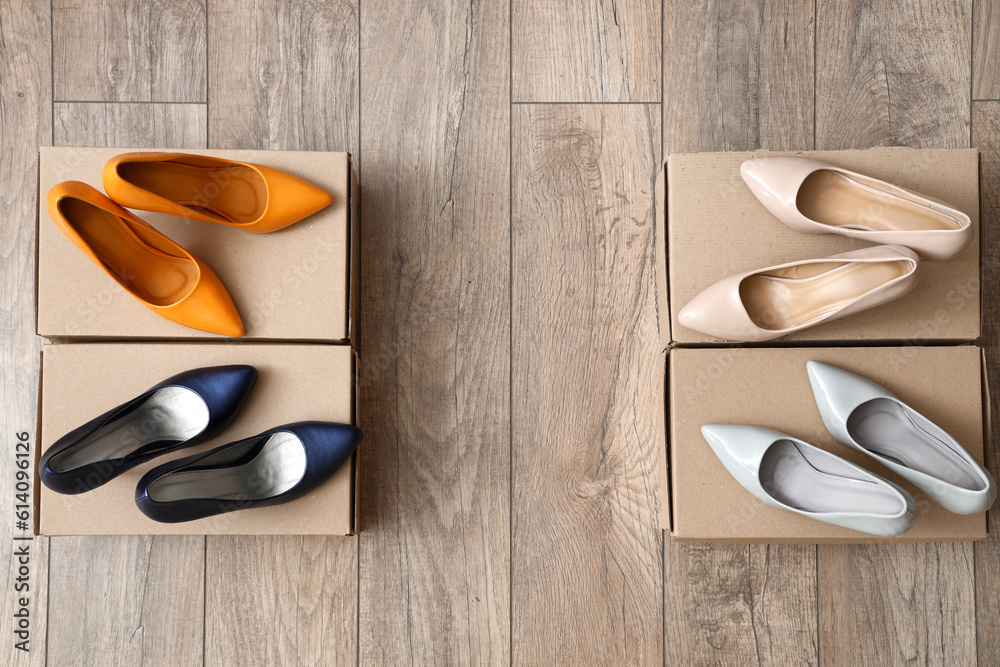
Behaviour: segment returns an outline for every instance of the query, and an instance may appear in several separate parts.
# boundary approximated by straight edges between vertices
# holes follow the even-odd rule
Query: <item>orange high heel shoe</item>
[[[130,208],[165,213],[190,219],[224,224],[255,233],[265,233],[279,230],[312,215],[332,203],[333,199],[327,192],[286,172],[260,165],[206,156],[177,153],[142,152],[119,155],[108,161],[103,170],[103,185],[110,197],[120,205]]]
[[[80,182],[69,181],[55,185],[48,194],[47,210],[54,223],[80,250],[135,298],[158,315],[187,327],[238,338],[244,334],[244,326],[228,292],[211,268],[173,241],[90,186]]]

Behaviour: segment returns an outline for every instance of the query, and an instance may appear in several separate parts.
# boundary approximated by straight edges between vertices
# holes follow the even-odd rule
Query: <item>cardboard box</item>
[[[955,437],[972,455],[981,460],[989,433],[988,397],[981,349],[973,345],[925,347],[755,348],[673,348],[668,360],[669,464],[668,517],[672,540],[683,541],[748,543],[832,543],[965,541],[986,538],[986,513],[964,516],[949,512],[870,457],[836,442],[825,428],[815,402],[805,366],[810,359],[829,363],[876,381]],[[748,424],[771,428],[837,454],[906,488],[917,499],[919,518],[913,529],[895,539],[878,538],[773,508],[757,500],[730,475],[699,431],[702,425],[712,423]]]
[[[790,229],[770,214],[751,192],[738,173],[741,162],[752,157],[787,155],[806,156],[896,184],[946,201],[968,214],[979,229],[979,149],[934,150],[893,147],[843,151],[785,152],[758,151],[670,155],[657,189],[657,238],[656,243],[661,336],[666,344],[706,344],[727,342],[678,325],[679,310],[698,293],[726,276],[800,259],[823,257],[872,245],[837,235],[810,235]],[[940,341],[969,342],[980,337],[980,246],[978,233],[971,246],[949,262],[921,262],[918,285],[911,293],[891,303],[779,339],[769,345],[783,345],[808,342]]]
[[[292,344],[232,344],[215,342],[207,343],[99,343],[43,346],[37,456],[64,434],[104,412],[135,397],[171,375],[193,368],[237,363],[254,365],[259,371],[258,381],[245,405],[233,423],[217,438],[200,446],[172,452],[133,469],[94,490],[78,495],[58,495],[35,480],[37,533],[44,535],[138,534],[267,534],[346,535],[355,531],[357,452],[338,472],[309,495],[279,506],[248,509],[186,523],[166,524],[150,520],[137,509],[133,497],[138,480],[150,469],[165,462],[256,434],[286,423],[310,419],[357,424],[356,356],[349,346]]]
[[[135,213],[210,265],[227,287],[241,315],[246,329],[244,340],[288,340],[355,343],[358,280],[357,241],[358,237],[357,184],[348,153],[183,149],[187,152],[263,164],[287,171],[327,190],[335,200],[328,208],[279,232],[255,235],[231,227],[141,211]],[[226,339],[221,336],[187,328],[157,316],[118,286],[75,247],[50,221],[44,205],[51,186],[66,180],[80,180],[102,191],[101,172],[107,159],[126,152],[163,149],[46,147],[40,149],[37,246],[37,333],[54,341],[117,339]]]

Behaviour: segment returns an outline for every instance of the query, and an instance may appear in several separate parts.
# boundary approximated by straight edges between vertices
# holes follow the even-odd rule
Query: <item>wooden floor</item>
[[[363,331],[361,535],[356,538],[120,537],[38,538],[31,545],[31,652],[16,651],[12,639],[18,570],[10,541],[0,615],[1,665],[436,665],[455,664],[1000,665],[1000,512],[992,512],[990,540],[975,544],[872,546],[714,546],[670,544],[657,527],[656,451],[664,446],[653,271],[652,180],[667,152],[748,149],[834,149],[880,145],[982,148],[987,342],[997,343],[1000,231],[1000,0],[865,1],[481,0],[470,2],[379,0],[125,0],[0,1],[0,301],[3,373],[0,426],[8,463],[0,480],[2,535],[14,535],[14,433],[34,433],[38,343],[32,330],[36,152],[39,144],[341,150],[354,153],[363,186]],[[989,347],[993,393],[1000,394],[1000,355]]]

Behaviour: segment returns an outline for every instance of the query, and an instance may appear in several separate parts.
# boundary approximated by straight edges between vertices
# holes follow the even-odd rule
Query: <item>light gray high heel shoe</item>
[[[820,413],[827,428],[838,441],[870,456],[918,487],[949,511],[960,514],[973,514],[986,511],[993,503],[997,494],[996,483],[988,471],[948,433],[901,401],[883,387],[850,372],[821,362],[809,361],[806,367]]]
[[[744,425],[712,424],[701,427],[702,433],[720,460],[739,483],[761,501],[773,507],[790,511],[813,519],[882,537],[895,537],[909,530],[917,520],[917,506],[913,497],[902,488],[840,457],[779,432],[764,428]]]

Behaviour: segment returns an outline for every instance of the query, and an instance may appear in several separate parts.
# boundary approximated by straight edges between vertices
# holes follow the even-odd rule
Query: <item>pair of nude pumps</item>
[[[325,208],[334,201],[326,191],[287,173],[267,166],[205,156],[180,153],[142,152],[118,155],[106,163],[101,177],[107,196],[84,182],[69,181],[56,184],[48,193],[47,210],[54,223],[88,258],[147,308],[167,319],[193,329],[240,338],[246,329],[228,291],[213,270],[200,259],[126,209],[130,208],[173,215],[196,221],[223,224],[255,234],[278,231]]]
[[[744,488],[768,505],[821,521],[883,537],[897,537],[911,528],[917,519],[917,505],[912,495],[903,488],[836,455],[778,431],[747,425],[715,424],[703,426],[701,432],[725,467]],[[871,457],[918,488],[949,511],[960,514],[973,514],[986,511],[997,498],[996,484],[990,473],[949,434],[878,384],[825,362],[809,361],[807,369],[814,396],[826,428],[837,441]]]
[[[744,342],[755,342],[771,340],[886,303],[905,295],[915,286],[919,259],[949,260],[970,245],[975,232],[968,215],[945,203],[879,180],[807,158],[793,157],[771,157],[747,160],[741,164],[741,176],[759,201],[776,217],[791,228],[810,234],[835,234],[883,245],[850,251],[828,257],[797,261],[730,276],[702,291],[679,312],[680,325],[719,338]]]

